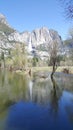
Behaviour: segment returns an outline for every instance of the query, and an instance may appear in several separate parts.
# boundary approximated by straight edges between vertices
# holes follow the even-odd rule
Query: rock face
[[[43,46],[44,49],[47,43],[48,44],[53,41],[55,40],[60,44],[62,45],[62,41],[60,36],[59,35],[57,31],[53,30],[50,29],[50,30],[46,27],[39,28],[34,30],[31,32],[26,31],[22,33],[20,33],[14,29],[10,27],[10,26],[7,21],[4,15],[0,14],[0,53],[2,49],[4,51],[5,49],[12,48],[14,44],[18,42],[19,43],[23,43],[27,45],[27,49],[28,48],[30,43],[32,47],[33,45],[37,50],[38,48],[40,52],[41,51],[40,48],[41,50],[40,46]]]
[[[9,25],[4,15],[0,13],[0,23],[1,23],[5,24],[9,26]]]
[[[39,45],[45,43],[43,44],[47,43],[52,42],[50,41],[57,40],[60,44],[62,42],[61,39],[61,38],[58,33],[59,32],[53,31],[55,30],[50,30],[46,27],[41,27],[43,28],[33,30],[32,32],[25,32],[21,34],[16,31],[15,31],[8,36],[8,38],[11,42],[13,40],[14,41],[21,42],[25,43],[24,42],[29,44],[31,42],[32,45],[36,47]]]

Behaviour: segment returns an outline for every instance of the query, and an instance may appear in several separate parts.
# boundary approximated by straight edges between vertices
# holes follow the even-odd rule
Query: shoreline
[[[14,72],[22,74],[23,75],[29,74],[30,69],[31,70],[31,74],[39,72],[52,72],[52,66],[48,67],[34,67],[28,68],[24,71],[25,70],[17,70]],[[73,66],[59,66],[56,71],[57,72],[61,72],[66,73],[62,71],[65,69],[69,70],[69,73],[66,74],[73,74]]]

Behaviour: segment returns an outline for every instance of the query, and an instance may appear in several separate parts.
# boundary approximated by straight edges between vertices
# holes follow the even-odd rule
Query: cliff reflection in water
[[[26,77],[18,75],[14,73],[6,72],[1,72],[0,79],[1,83],[0,81],[0,129],[3,130],[46,130],[51,129],[51,130],[55,128],[56,129],[63,130],[67,129],[68,130],[72,130],[73,128],[73,83],[73,75],[69,75],[69,76],[63,74],[59,74],[59,73],[54,76],[56,77],[52,79],[52,82],[50,78],[44,79],[40,79],[42,78],[35,77],[31,80],[28,76]],[[71,85],[69,83],[70,81]]]
[[[29,84],[29,86],[27,90],[28,92],[27,93],[26,100],[31,100],[33,102],[41,104],[46,104],[50,102],[54,99],[55,100],[59,100],[60,96],[62,95],[62,91],[63,91],[61,87],[60,89],[57,85],[55,80],[53,79],[52,83],[50,79],[44,80],[46,79],[37,79],[34,81],[35,80],[31,81],[30,79]]]

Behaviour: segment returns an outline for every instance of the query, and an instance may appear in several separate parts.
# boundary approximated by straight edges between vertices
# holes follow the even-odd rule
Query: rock
[[[63,71],[64,73],[69,74],[70,73],[69,70],[70,69],[64,68]]]
[[[39,55],[40,57],[44,57],[48,56],[47,49],[48,44],[51,44],[52,46],[52,42],[55,40],[60,44],[58,45],[62,46],[62,40],[57,31],[49,29],[46,27],[39,28],[32,31],[33,32],[26,31],[22,33],[20,33],[11,27],[10,26],[7,21],[5,16],[1,14],[0,15],[0,54],[2,50],[3,51],[5,52],[5,55],[7,55],[7,50],[11,49],[9,48],[14,48],[14,46],[16,43],[20,44],[22,43],[26,45],[28,47],[26,47],[28,51],[30,51],[28,50],[32,51],[32,49],[31,50],[29,48],[29,47],[31,43],[31,48],[32,48],[34,47],[36,51]],[[43,49],[43,50],[40,49],[44,48]],[[44,50],[45,48],[45,52]]]

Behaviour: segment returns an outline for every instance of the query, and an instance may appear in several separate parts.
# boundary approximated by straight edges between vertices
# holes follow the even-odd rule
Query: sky
[[[40,28],[44,26],[49,28],[47,29],[53,29],[57,31],[58,31],[59,35],[61,35],[61,36],[63,40],[67,38],[68,36],[68,31],[73,25],[73,23],[72,22],[67,20],[66,18],[65,20],[65,15],[64,15],[62,6],[60,5],[59,0],[0,0],[0,13],[4,14],[6,17],[8,22],[12,27],[20,32],[29,31],[31,32],[32,31],[37,28]]]

